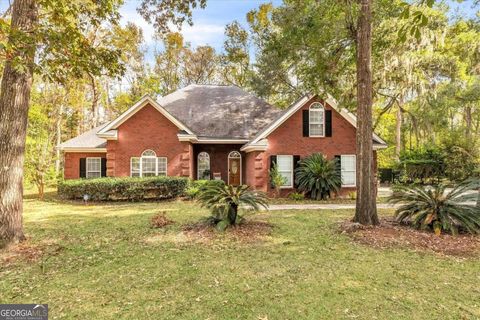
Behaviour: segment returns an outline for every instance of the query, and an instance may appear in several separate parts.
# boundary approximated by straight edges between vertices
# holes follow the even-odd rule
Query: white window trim
[[[86,160],[85,164],[86,168],[85,169],[86,171],[85,176],[87,179],[92,178],[97,178],[102,176],[102,168],[101,157],[87,157]],[[89,171],[88,168],[88,161],[91,160],[100,160],[100,167],[99,171]],[[89,177],[89,172],[95,173],[99,173],[100,175],[97,177]]]
[[[210,154],[208,152],[202,151],[197,156],[197,180],[201,179],[200,178],[200,175],[199,160],[201,154],[203,153],[207,155],[208,157],[208,169],[210,172],[211,175],[211,163]],[[207,179],[209,180],[212,178],[210,177]]]
[[[291,171],[291,177],[290,182],[291,180],[291,185],[284,185],[280,186],[280,189],[292,189],[294,186],[294,170],[293,155],[277,155],[277,167],[279,172],[283,172],[278,168],[278,162],[279,157],[290,157],[291,159],[291,168],[290,173]],[[287,171],[282,171],[285,172],[289,172]]]
[[[137,177],[143,177],[143,163],[142,159],[155,159],[155,173],[154,171],[155,176],[158,176],[160,172],[159,171],[159,159],[165,159],[165,176],[168,176],[168,158],[166,157],[157,157],[155,152],[153,151],[155,154],[155,156],[149,156],[131,157],[130,160],[130,176],[133,177],[133,167],[132,162],[133,164],[133,159],[139,159],[139,176]],[[151,149],[148,149],[144,151],[143,150],[142,155],[145,151],[149,151]]]
[[[313,102],[309,107],[309,127],[308,125],[309,133],[309,137],[325,137],[325,107],[319,102]],[[310,134],[310,126],[313,124],[319,125],[317,124],[322,124],[322,134],[320,135],[314,135]],[[322,122],[312,122],[311,119],[311,113],[314,112],[321,112],[322,114]],[[319,106],[317,105],[321,106],[321,109],[313,109],[312,111],[312,107]]]
[[[340,166],[342,163],[342,158],[345,157],[353,157],[355,161],[353,162],[355,163],[353,173],[354,171],[354,183],[352,184],[343,184],[343,178],[342,181],[342,187],[356,187],[356,178],[357,180],[356,173],[356,167],[357,163],[356,160],[356,156],[355,154],[352,154],[348,155],[341,155],[341,161]],[[343,168],[341,165],[341,174],[344,172]],[[350,172],[352,171],[347,171]]]
[[[229,186],[230,184],[230,159],[240,159],[240,185],[244,184],[242,183],[242,157],[241,152],[233,150],[235,151],[231,151],[228,155],[227,163],[228,171],[227,182]],[[239,157],[234,157],[231,155],[235,153],[239,153]]]

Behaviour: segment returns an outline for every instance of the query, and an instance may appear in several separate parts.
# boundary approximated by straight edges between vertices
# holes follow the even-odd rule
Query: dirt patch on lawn
[[[212,224],[205,222],[200,222],[189,224],[183,226],[183,234],[188,238],[197,241],[211,241],[218,237],[225,237],[232,240],[242,242],[250,243],[262,241],[271,234],[273,227],[270,223],[264,221],[252,220],[247,220],[239,224],[228,228],[223,232],[217,231]]]
[[[7,248],[0,250],[0,261],[2,266],[7,266],[16,262],[16,261],[20,261],[35,262],[39,260],[43,257],[47,255],[56,255],[62,251],[63,247],[55,243],[45,242],[37,244],[33,244],[28,240],[18,244],[12,245]]]
[[[413,228],[396,222],[393,217],[381,218],[381,224],[375,227],[367,226],[363,226],[349,221],[341,224],[340,229],[341,232],[347,234],[356,242],[377,248],[400,247],[406,247],[418,250],[425,250],[447,255],[462,257],[476,256],[480,255],[480,237],[471,235],[463,234],[455,236],[444,234],[438,236],[431,232],[419,230]]]

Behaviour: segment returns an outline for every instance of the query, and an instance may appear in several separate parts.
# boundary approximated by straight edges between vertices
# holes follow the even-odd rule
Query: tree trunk
[[[230,209],[228,214],[228,218],[231,225],[235,225],[236,223],[238,210],[238,206],[236,204],[232,203],[230,206]]]
[[[467,141],[470,141],[471,137],[472,121],[472,109],[470,106],[466,106],[464,109],[465,126],[466,126],[465,130],[465,134]]]
[[[357,159],[357,195],[355,216],[353,221],[366,225],[375,225],[379,224],[376,205],[373,155],[372,106],[372,90],[371,55],[371,0],[358,0],[361,6],[357,26],[357,116],[357,132],[356,137]]]
[[[89,126],[89,129],[94,128],[98,126],[99,114],[98,106],[99,96],[99,92],[98,90],[96,81],[94,76],[90,74],[89,75],[91,81],[92,95],[92,107],[91,105],[92,119],[91,126]]]
[[[396,130],[395,139],[396,143],[395,150],[395,156],[397,161],[399,161],[400,157],[402,141],[402,126],[403,116],[402,111],[400,106],[398,106],[396,116]]]
[[[56,148],[55,169],[55,173],[58,175],[60,171],[60,167],[61,161],[60,156],[61,158],[61,152],[59,148],[58,147],[61,143],[62,124],[63,106],[63,100],[61,104],[60,104],[57,116],[56,125]]]
[[[0,247],[13,243],[25,240],[22,217],[23,205],[23,167],[29,104],[33,75],[33,69],[36,46],[28,42],[22,47],[11,33],[8,41],[10,46],[18,46],[13,53],[5,62],[0,90],[0,215]],[[12,13],[11,28],[28,34],[33,32],[38,22],[38,11],[35,0],[15,0],[13,4]],[[19,58],[19,60],[26,64],[26,69],[18,70],[13,67],[11,57]]]

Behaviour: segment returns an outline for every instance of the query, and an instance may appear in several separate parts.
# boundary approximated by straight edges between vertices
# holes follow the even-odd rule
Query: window
[[[342,186],[356,186],[356,156],[354,155],[341,155],[341,170]]]
[[[277,164],[279,173],[285,178],[285,184],[280,188],[289,188],[293,187],[293,156],[289,155],[278,155],[277,158]]]
[[[131,176],[134,177],[140,177],[140,158],[138,157],[132,157],[131,160]]]
[[[324,118],[324,112],[325,114],[324,108],[322,104],[318,102],[314,102],[316,103],[312,103],[309,109],[309,136],[312,137],[324,137],[325,133]]]
[[[197,179],[202,179],[209,180],[210,178],[210,158],[208,153],[204,152],[200,152],[198,155],[197,168]]]
[[[165,157],[159,157],[157,158],[158,166],[158,170],[157,174],[160,176],[167,176],[167,158]]]
[[[101,177],[101,158],[86,158],[86,178],[96,178]]]
[[[158,175],[163,176],[167,175],[167,157],[156,157],[156,153],[151,150],[147,150],[142,153],[141,157],[131,157],[131,177],[143,177],[156,176]]]

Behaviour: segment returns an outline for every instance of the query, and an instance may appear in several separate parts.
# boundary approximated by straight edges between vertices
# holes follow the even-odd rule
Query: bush
[[[440,181],[444,177],[445,169],[445,155],[439,148],[433,147],[426,148],[420,148],[412,150],[403,151],[400,157],[399,169],[401,170],[399,182],[407,184],[420,183],[431,183]]]
[[[68,199],[83,199],[84,195],[88,195],[89,200],[96,201],[104,201],[127,200],[131,201],[152,200],[159,200],[175,198],[184,194],[188,184],[188,179],[179,177],[150,177],[142,178],[125,177],[123,178],[107,178],[87,179],[65,180],[60,182],[58,186],[58,193],[61,198]]]
[[[293,192],[288,195],[288,198],[295,201],[303,200],[305,197],[303,193]]]
[[[299,167],[295,170],[296,176],[296,181],[298,185],[298,190],[306,193],[310,195],[310,198],[318,200],[322,200],[330,197],[332,192],[338,192],[341,186],[341,181],[340,164],[335,160],[327,160],[321,153],[315,153],[300,161]]]
[[[203,207],[210,209],[211,211],[213,222],[217,225],[217,229],[221,230],[225,230],[228,225],[235,225],[240,219],[238,219],[238,211],[241,206],[247,207],[257,211],[262,207],[268,208],[267,198],[264,193],[251,190],[249,186],[243,185],[238,186],[226,185],[219,186],[217,185],[209,185],[208,187],[201,191],[198,198]]]
[[[199,193],[209,186],[215,185],[218,186],[222,186],[225,184],[223,180],[191,180],[185,192],[185,195],[191,199],[196,199]]]
[[[459,227],[472,234],[480,233],[480,208],[473,203],[477,200],[478,194],[475,192],[480,185],[479,180],[471,180],[458,184],[454,189],[446,193],[446,184],[439,184],[432,187],[421,187],[397,186],[393,194],[389,199],[389,203],[402,204],[397,209],[395,214],[398,221],[409,223],[418,228],[429,229],[438,234],[444,231],[454,234],[458,233]]]
[[[163,228],[171,224],[174,224],[174,221],[167,218],[165,212],[162,212],[152,217],[150,221],[150,224],[152,228]]]

